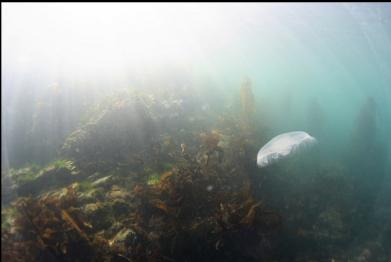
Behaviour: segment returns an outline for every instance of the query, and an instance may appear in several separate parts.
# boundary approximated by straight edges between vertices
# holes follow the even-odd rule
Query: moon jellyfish
[[[301,131],[297,131],[295,132],[290,132],[281,134],[277,136],[272,139],[265,145],[259,150],[257,157],[257,163],[258,167],[265,167],[275,162],[280,160],[304,147],[312,145],[316,142],[316,139],[305,132]]]

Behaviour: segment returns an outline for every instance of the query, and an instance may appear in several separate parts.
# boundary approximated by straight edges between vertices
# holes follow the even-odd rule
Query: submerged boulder
[[[179,95],[159,96],[126,90],[106,99],[89,110],[91,111],[86,115],[82,124],[68,136],[60,151],[61,155],[74,161],[80,165],[82,169],[91,174],[97,171],[104,173],[109,171],[114,167],[130,168],[134,170],[142,170],[146,163],[157,162],[166,156],[166,160],[171,159],[181,150],[180,143],[191,143],[193,134],[205,128],[206,121],[202,121],[195,124],[191,122],[192,117],[200,115],[202,110],[191,104],[189,99]],[[183,128],[178,131],[178,126],[183,126]]]
[[[154,122],[146,104],[143,100],[135,96],[135,97],[118,98],[110,100],[104,104],[98,105],[91,113],[86,123],[69,135],[61,149],[61,153],[80,162],[120,161],[125,160],[130,153],[139,152],[148,147],[155,135]]]
[[[68,160],[57,160],[40,169],[36,166],[29,166],[24,168],[18,169],[11,169],[7,175],[12,182],[12,188],[17,195],[21,196],[36,195],[42,192],[48,191],[48,190],[62,187],[70,184],[78,179],[80,173],[77,168],[72,161]]]

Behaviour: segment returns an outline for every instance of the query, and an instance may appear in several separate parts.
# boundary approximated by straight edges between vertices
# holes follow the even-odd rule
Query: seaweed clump
[[[77,206],[77,195],[72,187],[68,187],[63,195],[54,195],[50,194],[37,198],[19,198],[13,205],[17,212],[15,215],[12,227],[2,230],[2,258],[5,261],[99,261],[99,257],[102,257],[102,252],[105,242],[102,242],[97,239],[92,239],[86,232],[90,232],[91,226],[86,220],[84,216]]]
[[[251,157],[256,151],[248,134],[243,132],[241,118],[226,118],[212,127],[204,118],[197,118],[197,125],[192,124],[191,117],[197,117],[197,112],[188,112],[183,116],[172,115],[171,108],[181,105],[180,98],[160,104],[147,96],[136,95],[119,97],[99,106],[86,123],[69,135],[62,148],[61,155],[67,159],[60,161],[44,172],[54,178],[61,176],[57,171],[64,170],[69,181],[60,185],[68,187],[52,192],[47,192],[48,188],[40,186],[33,196],[26,198],[18,198],[13,204],[17,211],[12,222],[8,223],[2,232],[2,257],[8,261],[116,261],[255,261],[272,258],[281,224],[280,215],[268,207],[267,202],[257,199],[253,192],[251,175],[256,167]],[[185,122],[187,118],[190,124],[180,129],[163,124],[168,117]],[[243,96],[244,103],[251,104],[250,98]],[[247,105],[245,111],[250,114],[252,108]],[[160,134],[156,132],[158,125]]]
[[[133,202],[136,203],[133,213],[127,224],[137,236],[138,241],[129,242],[128,246],[124,249],[123,255],[130,258],[134,261],[194,261],[255,261],[260,258],[266,259],[272,256],[274,236],[279,229],[281,222],[280,216],[269,208],[261,201],[257,201],[252,194],[251,181],[244,171],[246,166],[238,166],[227,159],[222,164],[218,162],[203,162],[197,161],[196,157],[191,158],[162,175],[157,183],[147,185],[143,184],[136,184],[132,192]],[[216,135],[210,135],[211,142],[200,147],[200,151],[205,150],[210,155],[219,150],[216,141]]]

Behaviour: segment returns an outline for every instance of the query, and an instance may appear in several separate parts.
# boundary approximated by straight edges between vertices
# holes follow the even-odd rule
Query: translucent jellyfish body
[[[281,134],[277,136],[272,139],[259,150],[257,157],[257,163],[258,167],[265,167],[273,163],[282,159],[291,154],[296,152],[302,148],[313,145],[317,140],[305,132],[301,131],[295,131]]]

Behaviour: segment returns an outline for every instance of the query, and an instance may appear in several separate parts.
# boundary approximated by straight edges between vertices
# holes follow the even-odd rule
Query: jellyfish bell
[[[272,139],[259,150],[257,157],[257,166],[261,168],[265,167],[286,157],[298,151],[301,151],[303,148],[311,146],[317,142],[316,138],[312,137],[308,133],[301,131],[295,131],[281,134],[277,136]]]

